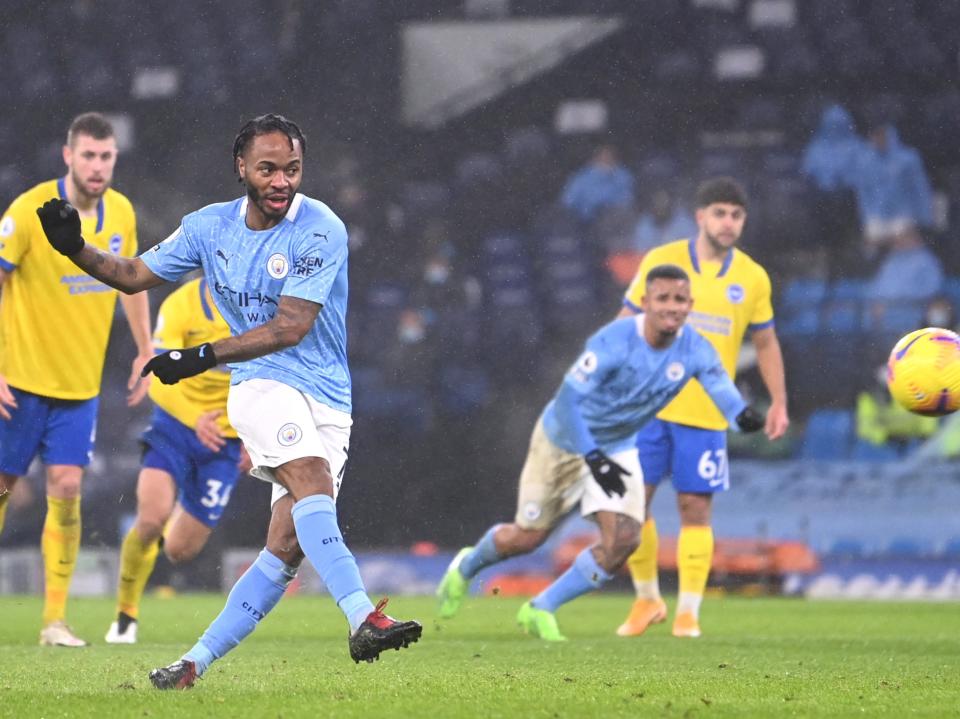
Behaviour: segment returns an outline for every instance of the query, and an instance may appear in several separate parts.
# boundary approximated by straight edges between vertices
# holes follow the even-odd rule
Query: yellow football
[[[914,413],[926,416],[940,416],[952,413],[960,407],[960,336],[951,331],[939,328],[926,328],[911,332],[898,341],[891,352],[887,365],[887,384],[891,394],[903,407]]]

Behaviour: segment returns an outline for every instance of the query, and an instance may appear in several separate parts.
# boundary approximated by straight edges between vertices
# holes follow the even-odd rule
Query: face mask
[[[432,263],[426,267],[424,275],[425,280],[431,284],[442,284],[446,282],[449,277],[450,272],[448,267],[442,264]]]
[[[411,323],[407,324],[401,324],[398,331],[398,337],[401,342],[405,344],[413,344],[422,341],[425,336],[425,331],[423,327],[416,323]]]
[[[950,321],[950,314],[949,310],[942,308],[931,308],[928,312],[926,319],[926,325],[933,327],[947,328],[948,324]]]

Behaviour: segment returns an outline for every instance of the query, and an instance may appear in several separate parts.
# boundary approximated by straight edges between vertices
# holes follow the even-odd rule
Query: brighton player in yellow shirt
[[[200,552],[221,517],[242,469],[249,469],[249,459],[225,413],[230,382],[229,368],[218,366],[173,385],[151,382],[149,396],[156,404],[150,426],[143,435],[144,453],[137,488],[137,517],[122,544],[117,599],[117,615],[104,640],[114,644],[136,644],[140,600],[161,546],[173,564],[190,560]],[[214,304],[206,279],[193,279],[174,291],[161,305],[153,340],[157,352],[228,338],[231,331]]]
[[[646,487],[647,520],[642,529],[640,545],[627,562],[637,595],[629,615],[616,632],[623,637],[641,635],[650,624],[665,621],[668,612],[659,590],[657,563],[658,536],[650,505],[660,480],[670,475],[677,494],[681,525],[677,548],[679,594],[672,634],[679,637],[700,637],[699,612],[712,561],[714,544],[711,519],[712,495],[729,487],[726,441],[727,422],[698,382],[692,379],[675,399],[638,433],[637,445]],[[771,399],[764,430],[770,440],[783,436],[789,425],[783,360],[774,325],[769,276],[761,266],[736,247],[746,220],[746,194],[740,185],[730,178],[713,178],[698,187],[696,219],[699,229],[697,238],[677,240],[647,252],[625,297],[621,317],[639,312],[644,288],[642,279],[652,267],[663,264],[677,264],[689,273],[694,304],[687,321],[703,334],[716,349],[727,372],[734,378],[737,359],[744,335],[750,331],[761,375]]]
[[[85,645],[65,623],[67,595],[76,562],[81,533],[80,492],[82,473],[92,454],[101,375],[118,292],[86,274],[48,245],[35,209],[52,196],[68,200],[80,213],[83,234],[99,249],[124,258],[137,255],[136,220],[130,201],[110,187],[117,156],[117,146],[112,125],[101,114],[85,113],[72,121],[62,155],[68,171],[63,178],[41,183],[18,197],[0,219],[0,441],[0,533],[10,492],[37,454],[46,466],[47,511],[41,543],[45,572],[45,597],[40,644],[76,647]],[[139,380],[140,369],[152,356],[147,294],[120,297],[138,351],[128,383],[128,404],[136,404],[146,394],[146,383]]]

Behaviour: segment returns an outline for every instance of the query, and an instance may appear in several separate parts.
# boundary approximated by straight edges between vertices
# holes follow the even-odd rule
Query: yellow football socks
[[[70,499],[59,499],[47,496],[48,506],[41,541],[41,547],[45,571],[45,599],[43,613],[43,622],[45,627],[56,620],[64,620],[69,587],[76,564],[81,536],[80,496]]]
[[[712,528],[708,526],[682,526],[678,540],[677,551],[679,590],[678,614],[684,612],[692,612],[694,617],[698,616],[699,608],[706,586],[712,562],[714,550],[714,540]]]
[[[7,491],[0,494],[0,534],[2,534],[4,526],[4,523],[7,505],[11,494],[9,491]]]
[[[657,562],[658,550],[658,537],[655,520],[651,517],[644,522],[641,532],[639,546],[628,559],[627,564],[636,592],[637,599],[660,599]]]
[[[143,543],[135,527],[131,527],[122,544],[117,599],[117,610],[135,619],[138,617],[139,605],[147,582],[154,568],[159,550],[159,540],[155,540],[147,544]]]

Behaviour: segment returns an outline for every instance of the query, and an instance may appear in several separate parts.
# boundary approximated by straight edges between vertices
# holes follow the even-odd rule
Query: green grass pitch
[[[612,633],[631,603],[626,595],[605,594],[581,598],[559,611],[560,625],[571,641],[555,646],[520,634],[513,623],[520,599],[501,597],[468,600],[460,617],[444,622],[433,619],[433,599],[396,597],[387,610],[402,618],[419,618],[425,626],[422,640],[405,651],[385,653],[378,663],[354,665],[347,654],[345,622],[327,597],[287,597],[248,640],[220,662],[189,692],[158,692],[147,681],[148,670],[179,658],[222,606],[222,595],[185,595],[170,599],[146,598],[142,611],[141,643],[135,646],[107,646],[101,640],[113,613],[111,600],[71,600],[69,617],[75,630],[95,645],[81,650],[36,647],[41,602],[36,597],[0,597],[0,717],[68,717],[324,717],[378,719],[393,717],[585,717],[956,716],[960,710],[960,610],[954,604],[825,602],[779,599],[707,598],[702,614],[703,638],[673,639],[666,624],[655,626],[642,638],[622,639]]]

